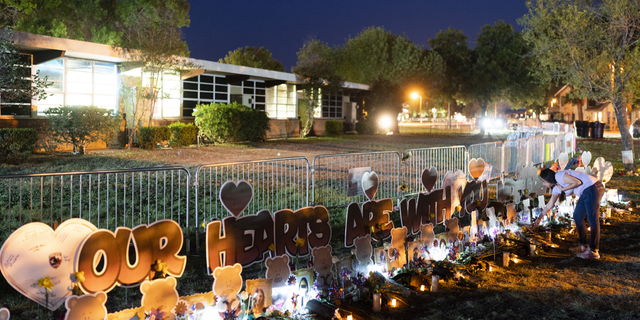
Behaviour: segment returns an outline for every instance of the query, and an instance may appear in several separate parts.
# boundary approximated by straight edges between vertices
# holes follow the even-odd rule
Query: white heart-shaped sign
[[[601,181],[601,182],[606,183],[610,180],[613,174],[613,167],[611,163],[607,161],[602,157],[600,157],[595,160],[593,169],[597,169],[596,177]]]
[[[253,188],[246,180],[241,180],[237,182],[232,181],[228,181],[223,184],[220,190],[220,200],[222,204],[233,216],[238,217],[249,205],[253,197]]]
[[[589,166],[590,162],[592,158],[592,155],[590,151],[584,151],[581,156],[581,159],[583,167],[585,167]]]
[[[377,191],[379,182],[377,174],[374,172],[364,172],[362,178],[362,187],[364,191],[365,194],[370,201],[373,200]]]
[[[565,170],[566,167],[568,163],[568,154],[566,153],[561,153],[559,156],[558,160],[559,170]]]
[[[483,159],[481,158],[476,159],[474,158],[469,161],[468,167],[470,175],[475,179],[478,179],[483,173],[485,169],[485,163]]]
[[[82,240],[96,229],[94,225],[84,219],[69,219],[62,223],[55,231],[46,224],[38,222],[29,223],[14,231],[4,244],[0,250],[0,270],[7,281],[18,291],[30,299],[51,310],[55,310],[63,304],[66,298],[72,294],[70,290],[72,283],[70,278],[73,273],[73,260],[77,249]],[[54,285],[48,295],[48,307],[46,303],[45,288],[39,286],[39,280],[48,277]]]
[[[424,169],[422,173],[421,178],[422,183],[426,190],[430,193],[437,181],[438,175],[437,170],[434,166],[429,169]]]

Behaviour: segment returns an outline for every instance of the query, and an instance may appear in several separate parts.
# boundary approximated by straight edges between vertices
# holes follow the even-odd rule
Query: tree
[[[568,82],[579,95],[601,102],[609,101],[614,109],[624,150],[633,151],[633,143],[629,128],[628,108],[634,96],[638,95],[640,80],[640,66],[637,62],[640,57],[640,48],[638,47],[640,19],[640,0],[612,0],[594,1],[572,0],[536,0],[527,2],[529,13],[519,21],[524,27],[524,38],[533,48],[534,56],[540,67],[536,69],[536,76],[547,81],[560,80]],[[625,164],[626,169],[635,171],[635,164]]]
[[[301,105],[301,118],[303,125],[301,132],[301,136],[306,136],[311,132],[314,122],[314,114],[320,100],[320,96],[322,92],[334,92],[343,87],[343,80],[336,74],[333,59],[333,50],[325,44],[317,40],[311,40],[306,42],[297,54],[298,58],[297,65],[292,69],[298,79],[302,83],[301,87],[305,94],[305,103]]]
[[[117,30],[120,22],[117,18],[115,12],[118,4],[117,0],[88,1],[84,0],[51,1],[47,0],[3,0],[5,4],[15,8],[19,16],[15,26],[15,30],[50,36],[113,45],[120,45],[121,32]]]
[[[47,80],[47,78],[41,79],[38,74],[31,74],[31,64],[24,61],[25,56],[21,55],[11,39],[11,34],[9,30],[5,29],[0,29],[0,75],[0,107],[17,106],[25,103],[30,105],[32,99],[44,99],[47,95],[45,92],[46,87],[51,84]]]
[[[461,101],[464,91],[469,89],[469,85],[471,64],[471,59],[473,52],[468,46],[467,41],[468,37],[464,35],[462,30],[449,28],[446,30],[442,30],[436,35],[434,39],[430,39],[428,42],[434,52],[438,53],[442,57],[444,66],[442,75],[436,86],[436,91],[433,95],[439,96],[440,100],[446,103],[453,103],[457,106]]]
[[[133,141],[133,135],[144,122],[151,125],[156,106],[158,100],[168,98],[167,89],[175,90],[177,88],[163,88],[163,77],[170,75],[178,75],[197,66],[181,58],[189,55],[187,45],[182,38],[181,28],[188,27],[190,22],[188,13],[189,5],[186,0],[171,0],[167,1],[153,0],[124,0],[119,2],[116,12],[123,24],[122,55],[129,60],[123,64],[124,70],[140,69],[140,73],[125,80],[131,88],[127,91],[124,99],[127,116],[126,120],[129,127],[129,149]]]
[[[368,96],[367,106],[370,112],[377,113],[384,110],[394,115],[400,112],[402,104],[406,99],[405,91],[407,87],[416,86],[431,88],[442,72],[443,65],[442,58],[435,52],[428,50],[424,50],[404,36],[395,35],[381,27],[370,27],[365,29],[355,37],[347,40],[343,47],[338,50],[334,58],[337,68],[336,72],[348,81],[369,84],[372,92]]]
[[[284,72],[285,70],[283,66],[279,61],[272,58],[272,53],[263,47],[260,48],[247,46],[243,48],[242,47],[228,53],[224,58],[219,60],[219,62],[229,64],[271,70]]]
[[[48,85],[47,78],[41,79],[38,74],[31,74],[31,64],[24,61],[25,56],[21,55],[17,49],[12,39],[11,29],[18,19],[18,13],[17,9],[10,5],[3,3],[0,7],[0,76],[0,107],[15,106],[20,106],[21,103],[30,104],[32,99],[43,99],[47,96],[45,90]]]
[[[466,101],[478,101],[484,117],[488,104],[503,101],[509,101],[515,108],[537,104],[541,104],[544,97],[544,92],[541,85],[530,76],[532,61],[527,58],[528,50],[521,33],[514,31],[512,26],[506,24],[502,21],[498,21],[492,26],[486,25],[482,28],[477,40],[477,44],[472,56],[471,81],[470,89],[466,93]]]

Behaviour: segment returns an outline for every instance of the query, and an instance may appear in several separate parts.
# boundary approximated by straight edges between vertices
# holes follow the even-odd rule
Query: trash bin
[[[599,134],[598,138],[603,138],[605,126],[605,123],[600,123],[600,127]]]
[[[584,138],[588,138],[589,136],[589,125],[588,121],[575,121],[576,129],[576,134],[580,137]]]
[[[597,121],[592,123],[591,132],[591,137],[595,139],[599,139],[603,137],[604,123],[601,123]]]
[[[596,131],[596,122],[589,122],[589,126],[590,136],[592,138],[597,138]],[[599,126],[598,127],[599,129]]]

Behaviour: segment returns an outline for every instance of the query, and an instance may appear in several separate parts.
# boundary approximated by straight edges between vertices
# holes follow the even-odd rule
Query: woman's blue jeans
[[[604,194],[604,186],[599,180],[593,185],[587,188],[586,188],[577,202],[573,215],[579,236],[580,245],[587,245],[587,230],[585,222],[585,216],[588,220],[591,228],[589,246],[592,251],[595,251],[599,249],[600,232],[599,217],[599,212],[600,202]]]

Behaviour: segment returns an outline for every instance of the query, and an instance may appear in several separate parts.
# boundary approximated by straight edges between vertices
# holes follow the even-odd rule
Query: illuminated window
[[[38,102],[38,114],[42,115],[48,108],[66,105],[72,106],[77,105],[93,105],[117,111],[118,105],[118,77],[117,64],[70,58],[60,58],[37,65],[41,78],[48,77],[48,81],[52,83],[45,91],[50,95]]]
[[[266,109],[267,113],[270,118],[284,119],[297,117],[297,101],[296,86],[289,84],[281,84],[267,89],[267,94],[266,96],[267,100]]]

